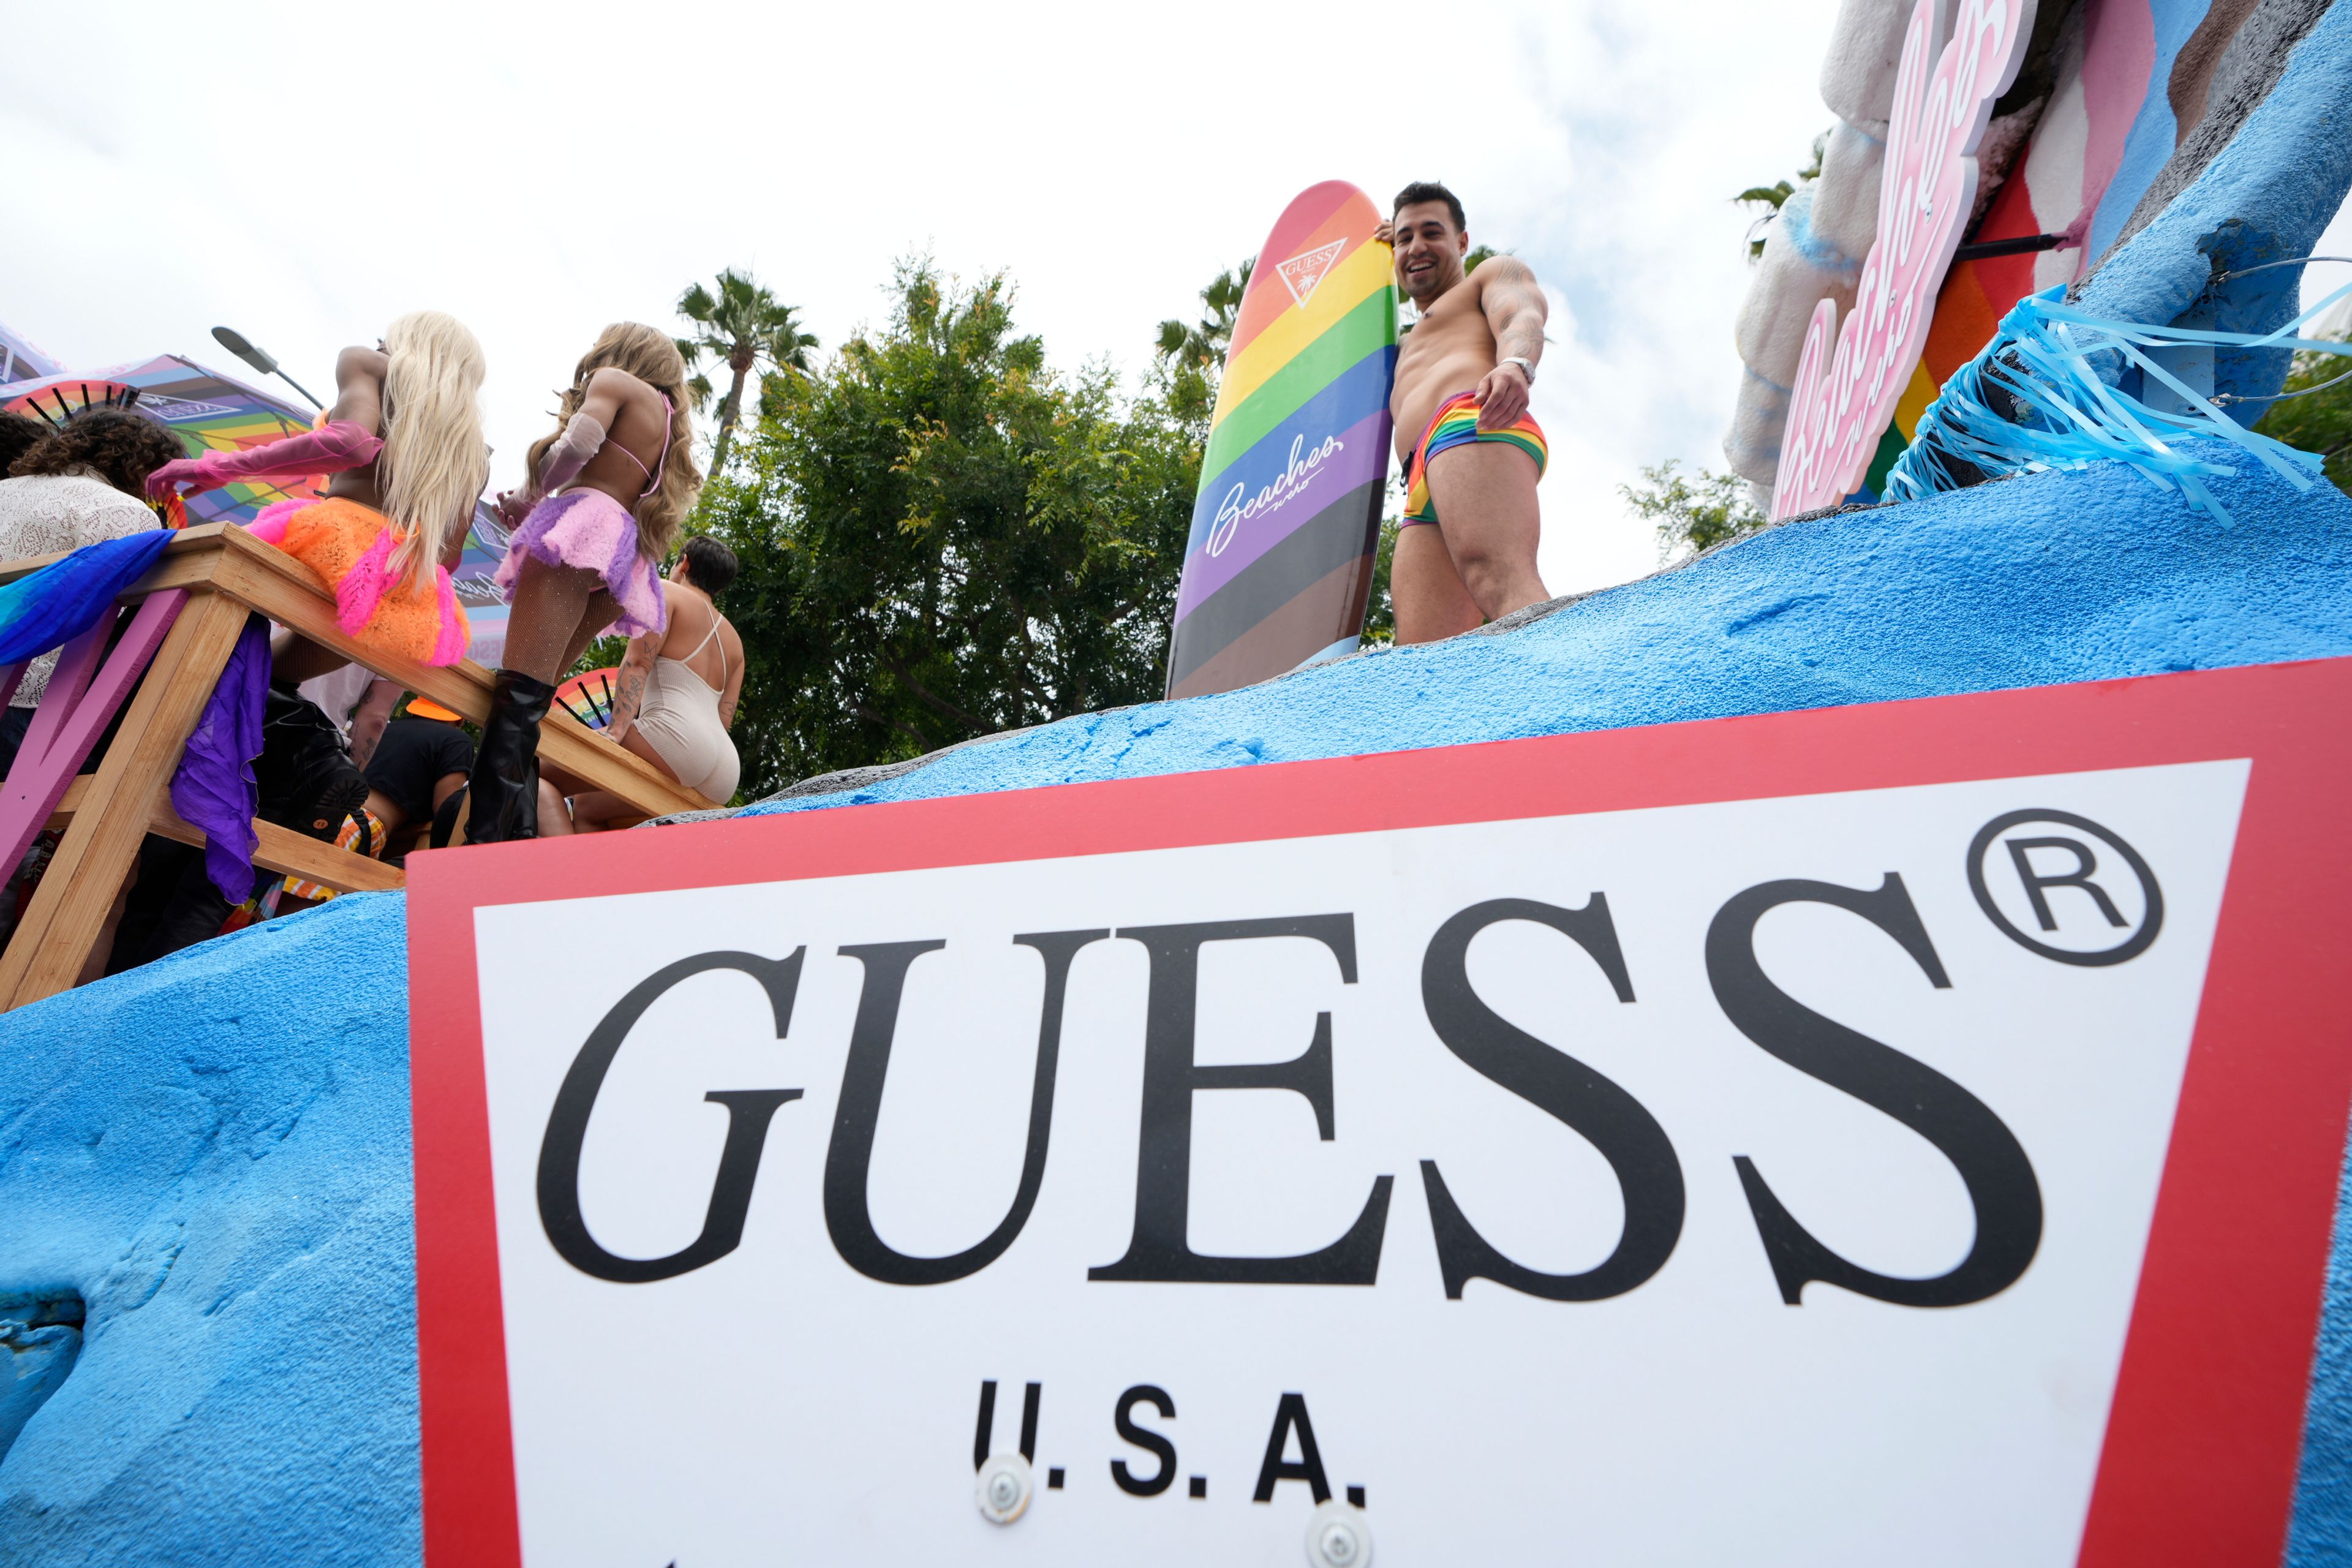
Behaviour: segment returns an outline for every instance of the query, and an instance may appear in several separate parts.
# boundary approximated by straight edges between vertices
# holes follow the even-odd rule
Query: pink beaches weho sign
[[[1929,55],[1951,9],[1950,0],[1917,0],[1906,34],[1887,136],[1876,235],[1842,331],[1837,331],[1835,302],[1824,300],[1813,313],[1800,360],[1771,510],[1775,521],[1836,504],[1860,488],[1876,447],[1922,354],[1937,294],[1975,204],[1979,175],[1975,153],[1995,102],[2015,79],[2033,18],[2033,0],[1959,0],[1946,45],[1930,70]]]

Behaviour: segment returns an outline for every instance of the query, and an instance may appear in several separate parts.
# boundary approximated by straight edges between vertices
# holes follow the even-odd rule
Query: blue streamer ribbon
[[[2019,300],[1984,351],[1952,376],[1920,418],[1913,440],[1888,475],[1883,497],[1889,501],[1908,500],[2015,473],[2081,468],[2100,461],[2125,461],[2158,489],[2174,489],[2228,528],[2231,514],[2201,481],[2241,472],[2238,468],[2181,453],[2173,443],[2193,437],[2231,441],[2301,491],[2324,473],[2323,458],[2246,429],[2150,355],[2149,351],[2192,344],[2292,350],[2352,356],[2352,344],[2296,337],[2294,331],[2352,293],[2347,284],[2276,331],[2261,335],[2104,321],[2062,303],[2063,286]],[[2102,381],[2092,360],[2115,353],[2183,400],[2180,410],[2159,411]]]

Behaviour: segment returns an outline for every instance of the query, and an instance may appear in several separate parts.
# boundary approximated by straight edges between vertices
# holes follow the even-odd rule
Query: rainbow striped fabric
[[[1412,454],[1408,477],[1408,492],[1402,521],[1403,525],[1437,523],[1438,519],[1427,485],[1426,466],[1434,456],[1455,446],[1475,442],[1497,442],[1517,447],[1535,461],[1538,479],[1548,464],[1548,445],[1531,413],[1504,430],[1481,433],[1476,426],[1481,411],[1475,391],[1457,394],[1443,402]]]
[[[1374,204],[1352,184],[1330,181],[1307,190],[1285,209],[1258,256],[1235,322],[1202,467],[1171,637],[1168,693],[1175,698],[1231,689],[1354,647],[1370,588],[1392,431],[1388,401],[1398,341],[1391,249],[1371,238],[1382,217]]]

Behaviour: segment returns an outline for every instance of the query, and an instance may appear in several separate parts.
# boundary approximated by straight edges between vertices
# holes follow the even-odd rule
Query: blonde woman
[[[666,628],[668,617],[656,571],[701,486],[689,452],[692,435],[684,360],[667,334],[636,322],[607,326],[578,364],[557,410],[558,428],[530,449],[526,489],[499,497],[499,511],[516,532],[496,578],[511,601],[504,654],[472,776],[467,837],[469,843],[538,837],[540,729],[558,682],[607,626],[633,638]]]
[[[339,625],[352,637],[426,664],[452,665],[464,656],[469,631],[446,569],[458,555],[488,470],[478,393],[487,371],[478,341],[453,317],[431,310],[405,314],[390,324],[377,347],[344,349],[337,363],[338,401],[313,431],[242,451],[215,451],[165,465],[149,479],[149,493],[160,500],[181,484],[196,492],[236,480],[332,475],[323,499],[281,501],[265,509],[249,531],[311,566],[337,598]],[[318,668],[291,668],[283,650],[277,662],[282,679],[301,679],[344,662],[333,655]]]

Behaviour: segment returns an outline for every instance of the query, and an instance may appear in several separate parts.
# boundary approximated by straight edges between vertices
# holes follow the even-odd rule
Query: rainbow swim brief
[[[1408,495],[1402,526],[1439,522],[1425,474],[1429,461],[1439,453],[1469,442],[1497,442],[1514,445],[1533,458],[1539,478],[1548,462],[1548,447],[1539,426],[1529,414],[1509,427],[1485,432],[1476,428],[1480,407],[1475,390],[1455,395],[1441,404],[1412,457],[1408,473]]]

